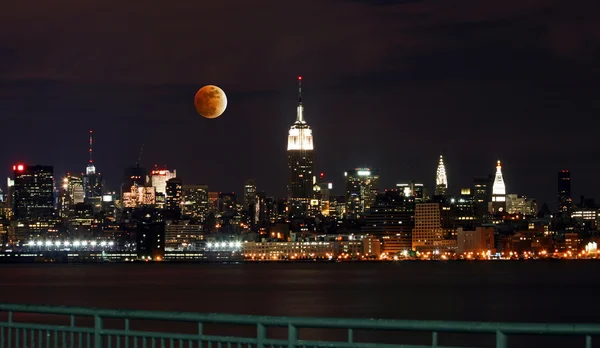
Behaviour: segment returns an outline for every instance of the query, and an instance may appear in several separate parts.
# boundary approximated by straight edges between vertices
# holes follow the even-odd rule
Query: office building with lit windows
[[[375,201],[379,188],[379,174],[377,170],[373,170],[369,168],[353,168],[355,169],[348,170],[344,173],[346,189],[346,214],[349,219],[357,219],[364,215],[365,212],[368,211]]]
[[[13,178],[14,182],[13,191],[13,208],[14,218],[19,221],[47,221],[55,218],[54,201],[54,178],[52,166],[32,165],[17,164],[13,166]]]
[[[298,77],[298,98],[297,115],[296,120],[289,130],[287,147],[288,165],[290,176],[288,188],[288,202],[292,215],[306,215],[310,202],[314,195],[313,188],[314,158],[314,148],[312,131],[304,119],[304,113],[301,90],[301,84],[302,78]]]
[[[562,170],[558,172],[558,209],[559,213],[566,213],[570,212],[572,208],[571,185],[571,173],[567,170]]]
[[[157,166],[156,165],[150,173],[150,178],[151,186],[155,187],[156,194],[161,194],[167,196],[166,190],[167,182],[171,179],[176,178],[176,170],[170,170],[166,168],[162,168]]]
[[[422,251],[428,251],[434,249],[434,245],[438,242],[442,240],[443,234],[441,226],[441,207],[439,203],[424,203],[416,205],[414,219],[414,227],[412,233],[412,246],[413,250]]]

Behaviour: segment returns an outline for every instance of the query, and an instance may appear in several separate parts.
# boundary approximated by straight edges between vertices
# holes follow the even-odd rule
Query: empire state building
[[[297,115],[296,120],[289,130],[287,150],[288,158],[288,165],[290,173],[290,179],[288,187],[289,201],[293,214],[299,210],[306,212],[308,205],[313,197],[313,174],[314,170],[313,157],[313,149],[314,151],[312,131],[304,119],[301,88],[302,77],[298,77],[298,98]]]

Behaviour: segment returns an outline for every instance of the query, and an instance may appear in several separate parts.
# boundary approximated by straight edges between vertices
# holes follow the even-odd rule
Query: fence
[[[171,348],[230,347],[250,347],[254,348],[277,347],[352,347],[375,348],[402,347],[443,347],[437,343],[441,333],[485,334],[495,336],[495,348],[508,348],[508,335],[519,335],[581,336],[586,348],[592,348],[592,336],[600,334],[600,324],[540,324],[393,320],[304,318],[256,316],[220,314],[206,314],[150,311],[97,309],[87,308],[41,306],[14,304],[0,304],[0,348],[82,347],[107,348],[167,347]],[[424,332],[431,336],[427,345],[407,345],[360,341],[354,338],[357,330],[368,330],[376,332]],[[343,331],[343,340],[321,340],[301,339],[300,329],[322,329]],[[162,324],[149,330],[141,330],[144,325],[138,324],[139,329],[131,326],[136,321],[157,321],[161,323],[176,323],[176,325]],[[204,327],[212,324],[221,326],[222,335],[208,334]],[[246,325],[248,335],[232,335],[234,331],[227,328]],[[278,338],[266,334],[270,328],[280,328]],[[182,329],[185,325],[187,332],[173,332],[175,328]]]

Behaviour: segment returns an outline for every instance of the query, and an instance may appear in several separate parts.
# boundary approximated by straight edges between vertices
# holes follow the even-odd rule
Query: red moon
[[[223,114],[227,106],[227,97],[222,89],[213,85],[206,85],[198,90],[194,99],[195,108],[200,115],[206,118],[211,119],[216,118]]]

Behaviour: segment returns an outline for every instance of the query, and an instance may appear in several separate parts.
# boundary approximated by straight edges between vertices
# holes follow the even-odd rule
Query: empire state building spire
[[[96,169],[93,163],[93,134],[92,130],[90,130],[89,135],[89,162],[86,168],[86,174],[95,174]]]
[[[435,195],[445,195],[447,191],[448,186],[447,177],[442,155],[440,155],[439,161],[436,173],[436,184]]]
[[[305,121],[303,115],[302,94],[302,88],[301,84],[302,82],[302,78],[300,75],[298,78],[298,97],[297,116],[296,123],[305,123]]]

